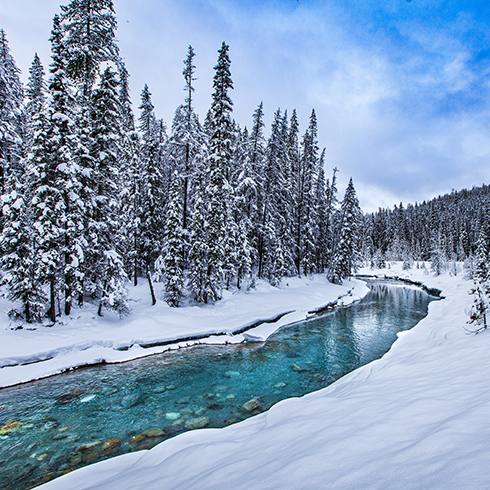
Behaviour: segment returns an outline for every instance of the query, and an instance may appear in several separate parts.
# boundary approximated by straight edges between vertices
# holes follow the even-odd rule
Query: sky
[[[274,111],[297,109],[301,134],[305,131],[312,108],[317,113],[319,146],[326,149],[326,175],[330,176],[334,167],[338,168],[339,198],[352,176],[362,209],[367,212],[395,204],[421,202],[441,194],[490,182],[490,2],[477,0],[139,0],[114,0],[118,21],[117,37],[121,54],[129,71],[133,103],[137,108],[141,91],[145,83],[149,85],[156,114],[170,126],[175,109],[184,99],[182,68],[189,43],[196,52],[195,108],[202,121],[211,103],[213,70],[222,41],[228,43],[233,83],[234,117],[241,127],[250,127],[253,111],[263,100],[268,134]],[[53,17],[68,0],[1,0],[0,5],[0,28],[4,28],[13,55],[25,81],[36,51],[47,69],[50,62],[49,38]]]

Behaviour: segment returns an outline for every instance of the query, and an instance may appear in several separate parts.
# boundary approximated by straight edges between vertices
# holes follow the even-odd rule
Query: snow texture
[[[267,412],[223,429],[205,429],[188,432],[164,442],[150,450],[129,454],[86,467],[39,487],[48,490],[117,489],[214,489],[377,489],[490,489],[490,460],[488,415],[490,411],[489,373],[490,369],[490,334],[468,335],[465,329],[467,318],[464,311],[470,302],[467,292],[472,284],[461,277],[424,275],[422,270],[402,271],[402,263],[380,274],[411,277],[443,292],[445,299],[430,304],[429,315],[411,330],[401,334],[389,352],[382,358],[356,370],[324,389],[300,398],[285,400],[275,405]]]

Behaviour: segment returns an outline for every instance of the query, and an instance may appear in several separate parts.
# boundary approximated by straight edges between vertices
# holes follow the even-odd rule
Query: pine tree
[[[2,268],[8,272],[7,277],[9,288],[9,299],[20,300],[23,306],[22,315],[28,323],[41,320],[46,298],[42,286],[42,282],[39,257],[37,251],[38,242],[35,230],[32,226],[32,219],[28,199],[29,195],[26,191],[26,187],[17,182],[10,185],[11,191],[3,196],[2,211],[6,220],[6,224],[0,237],[2,245],[2,255],[0,262]]]
[[[74,155],[77,145],[73,119],[73,108],[74,104],[73,89],[66,75],[63,54],[62,35],[59,18],[55,15],[51,39],[53,59],[50,69],[51,76],[48,88],[51,95],[46,117],[40,115],[38,126],[34,134],[31,181],[33,218],[32,224],[38,235],[39,243],[38,252],[42,261],[41,274],[44,282],[49,283],[49,314],[51,321],[56,322],[56,300],[59,289],[65,289],[65,313],[69,314],[74,292],[81,294],[81,278],[79,266],[83,259],[84,246],[82,233],[83,227],[83,203],[79,197],[80,191],[79,172],[74,160]]]
[[[118,48],[115,42],[115,32],[117,24],[114,8],[112,0],[71,0],[68,6],[62,6],[62,24],[66,33],[64,40],[65,55],[67,62],[66,69],[67,75],[82,86],[82,94],[87,102],[98,73],[100,64],[106,61],[111,61],[117,64],[119,60]]]
[[[6,193],[7,188],[6,184],[10,174],[13,173],[19,178],[21,174],[20,161],[22,157],[22,138],[25,131],[22,105],[24,96],[22,84],[19,77],[20,71],[17,66],[11,53],[6,36],[5,31],[0,28],[0,194]]]
[[[162,255],[157,260],[156,268],[159,269],[164,276],[164,282],[165,300],[171,306],[175,307],[179,306],[183,295],[184,279],[184,271],[183,262],[184,246],[182,236],[183,232],[182,221],[182,206],[181,193],[182,185],[178,173],[174,172],[171,184],[166,213],[165,232],[165,243]]]
[[[314,204],[315,208],[316,224],[314,232],[315,248],[316,255],[315,259],[316,263],[316,270],[321,273],[325,271],[328,263],[328,250],[329,246],[328,235],[329,231],[327,203],[327,198],[325,178],[324,168],[325,150],[324,148],[320,157],[318,177],[315,184],[315,200]]]
[[[92,131],[91,136],[92,143],[91,154],[94,164],[92,179],[94,197],[89,216],[89,250],[87,261],[91,273],[86,273],[96,295],[100,298],[99,315],[103,306],[113,308],[122,313],[126,312],[124,283],[127,278],[122,266],[122,260],[117,250],[119,244],[118,235],[121,225],[117,200],[120,195],[119,180],[120,180],[119,161],[121,150],[123,123],[118,89],[119,85],[116,73],[108,66],[102,75],[99,83],[93,94],[91,105],[92,109],[91,120]]]
[[[336,244],[328,274],[329,280],[336,284],[341,284],[344,279],[351,275],[352,271],[356,271],[360,261],[360,217],[361,213],[353,182],[351,178],[347,187],[344,198],[341,205],[339,227],[339,238]]]
[[[148,280],[153,305],[156,304],[156,298],[151,277],[155,261],[159,255],[163,245],[164,214],[165,202],[163,194],[164,185],[162,172],[160,164],[161,137],[156,119],[153,112],[154,107],[151,101],[151,94],[146,84],[141,95],[141,110],[139,130],[142,135],[141,156],[140,197],[139,224],[139,241],[140,247],[138,261],[139,266],[143,268]]]
[[[316,222],[315,203],[315,182],[317,178],[318,158],[317,125],[316,115],[314,110],[312,110],[309,125],[303,139],[303,152],[301,160],[301,170],[300,175],[298,212],[299,220],[299,249],[298,253],[301,271],[306,275],[316,272],[315,259],[316,252],[315,247],[315,226]]]
[[[210,118],[210,132],[208,166],[209,178],[205,193],[207,229],[206,237],[207,241],[207,261],[206,302],[215,301],[221,299],[222,280],[224,276],[224,266],[227,270],[227,274],[232,274],[230,255],[233,251],[229,247],[229,239],[233,231],[230,205],[232,191],[228,179],[230,172],[232,153],[232,134],[233,126],[231,118],[232,106],[233,104],[227,92],[233,88],[230,71],[230,60],[228,54],[229,46],[223,42],[220,50],[213,81],[214,92]]]
[[[478,327],[474,332],[476,333],[487,328],[487,311],[490,305],[490,257],[489,240],[485,228],[481,227],[477,245],[474,268],[474,285],[470,292],[473,296],[473,304],[470,311],[470,319],[468,323],[475,323]]]
[[[26,108],[30,118],[30,132],[32,133],[32,118],[42,110],[45,104],[47,87],[46,86],[44,68],[36,52],[36,54],[29,70],[30,74],[26,90],[27,101]],[[32,134],[29,139],[32,144]]]

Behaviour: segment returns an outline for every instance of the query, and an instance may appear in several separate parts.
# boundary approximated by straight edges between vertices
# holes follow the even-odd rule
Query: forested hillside
[[[410,204],[405,207],[401,204],[392,209],[380,209],[376,212],[364,216],[364,229],[365,258],[379,262],[385,259],[392,260],[404,260],[408,263],[422,260],[465,261],[476,253],[479,236],[482,229],[489,237],[490,186],[485,185],[467,190],[455,191],[420,204]]]

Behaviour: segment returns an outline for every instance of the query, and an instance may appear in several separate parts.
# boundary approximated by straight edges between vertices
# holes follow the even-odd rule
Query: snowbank
[[[40,487],[47,490],[75,490],[192,489],[361,489],[490,489],[490,426],[488,422],[490,411],[490,332],[474,335],[467,335],[465,309],[471,301],[467,293],[470,284],[461,277],[433,276],[416,269],[407,273],[393,267],[379,273],[407,277],[443,291],[445,299],[430,304],[429,315],[410,331],[404,332],[385,356],[353,372],[326,388],[301,398],[282,401],[265,413],[223,429],[205,429],[188,432],[164,442],[150,450],[129,454],[80,469]]]
[[[61,321],[53,326],[39,326],[24,324],[22,329],[16,329],[18,323],[8,323],[7,313],[12,304],[4,299],[0,300],[0,318],[4,318],[4,326],[0,328],[0,388],[52,375],[79,366],[104,362],[121,362],[197,343],[238,343],[247,340],[264,340],[281,326],[305,318],[310,311],[334,301],[345,304],[361,298],[367,293],[368,289],[364,283],[357,280],[345,281],[343,286],[332,285],[323,277],[319,275],[309,278],[289,278],[278,287],[273,287],[263,281],[258,281],[257,286],[248,292],[226,293],[224,299],[216,304],[181,308],[171,308],[162,300],[152,307],[147,284],[134,288],[130,286],[132,314],[122,319],[107,312],[104,318],[97,317],[95,307],[74,308],[72,317],[62,317]]]

